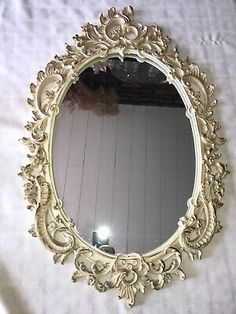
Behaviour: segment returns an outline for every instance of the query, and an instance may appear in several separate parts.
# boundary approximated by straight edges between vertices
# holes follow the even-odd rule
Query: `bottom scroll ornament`
[[[181,260],[181,253],[175,248],[168,248],[162,256],[162,259],[146,260],[142,255],[135,253],[128,255],[117,255],[114,259],[113,263],[108,263],[94,260],[94,251],[83,248],[79,250],[75,260],[75,265],[77,269],[73,275],[72,280],[75,282],[84,277],[86,278],[89,285],[93,285],[99,292],[104,292],[109,288],[117,288],[119,298],[126,298],[130,307],[134,307],[136,295],[139,292],[144,293],[146,288],[158,289],[162,288],[164,284],[171,281],[173,274],[183,280],[185,279],[185,275],[180,268]]]

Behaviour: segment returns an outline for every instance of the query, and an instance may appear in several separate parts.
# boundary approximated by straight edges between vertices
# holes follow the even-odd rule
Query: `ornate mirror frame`
[[[144,25],[133,20],[133,9],[129,6],[120,13],[114,8],[108,9],[108,16],[100,15],[100,25],[87,25],[83,27],[83,33],[74,37],[74,44],[66,47],[67,53],[60,57],[55,55],[55,59],[47,64],[45,71],[39,71],[37,78],[37,84],[31,84],[30,87],[33,98],[27,100],[33,111],[33,121],[27,123],[26,128],[30,133],[30,138],[23,137],[22,141],[28,148],[30,152],[29,156],[30,163],[22,167],[20,175],[27,181],[24,185],[25,195],[29,204],[28,208],[35,212],[35,223],[29,231],[33,236],[38,237],[54,254],[54,262],[59,261],[63,264],[66,260],[73,258],[76,269],[71,280],[76,281],[85,276],[89,285],[93,285],[98,291],[103,292],[111,288],[117,288],[119,298],[126,298],[131,308],[135,303],[136,292],[144,292],[146,288],[160,289],[175,276],[183,280],[185,275],[181,268],[182,254],[187,253],[192,260],[201,258],[201,251],[210,241],[215,233],[219,231],[221,227],[216,215],[216,211],[222,204],[221,199],[224,193],[224,185],[223,180],[227,173],[226,165],[219,161],[220,155],[217,150],[226,141],[217,135],[217,131],[220,127],[219,123],[215,122],[212,111],[217,102],[213,97],[213,86],[208,83],[205,73],[201,72],[198,66],[188,60],[181,59],[177,50],[170,47],[170,39],[164,36],[159,27],[155,25]],[[190,121],[193,133],[196,163],[195,168],[195,179],[192,197],[188,200],[188,209],[186,215],[179,220],[177,231],[163,244],[150,252],[141,255],[136,253],[111,255],[99,250],[88,243],[81,237],[76,229],[72,220],[66,215],[62,202],[58,197],[53,176],[52,159],[52,150],[54,123],[64,97],[70,86],[77,81],[79,75],[85,68],[94,63],[114,56],[119,57],[135,57],[139,62],[146,61],[160,69],[167,77],[168,81],[176,87],[186,107],[186,114]]]

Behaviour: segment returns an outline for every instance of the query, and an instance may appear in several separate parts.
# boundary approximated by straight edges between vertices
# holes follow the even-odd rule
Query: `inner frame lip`
[[[202,158],[201,148],[200,135],[194,109],[193,108],[191,101],[183,85],[180,80],[172,75],[170,67],[166,65],[156,57],[142,51],[141,54],[139,51],[132,49],[133,50],[128,50],[123,53],[116,51],[112,51],[108,52],[103,56],[94,55],[86,58],[80,65],[76,66],[71,76],[59,92],[56,100],[56,104],[60,108],[67,92],[72,84],[76,83],[79,78],[79,75],[87,68],[92,66],[98,62],[104,62],[111,58],[118,58],[122,61],[126,58],[132,58],[141,63],[146,62],[160,70],[166,77],[168,82],[174,85],[178,92],[186,108],[186,115],[190,122],[193,138],[195,161],[195,171],[192,195],[187,202],[187,210],[184,216],[188,218],[193,215],[197,200],[201,187],[201,177],[202,169],[201,156]],[[184,228],[183,224],[177,222],[177,229],[167,240],[160,245],[150,251],[142,253],[131,252],[129,253],[118,253],[113,255],[100,250],[81,237],[76,226],[71,226],[71,229],[78,240],[86,246],[102,255],[113,259],[120,255],[129,258],[135,254],[140,254],[145,258],[154,256],[161,253],[161,252],[169,247],[179,238]],[[59,112],[55,112],[52,116],[52,124],[49,139],[49,171],[52,178],[52,188],[56,201],[60,200],[56,189],[53,166],[53,158],[52,149],[55,133],[55,125],[56,117]],[[66,212],[64,205],[63,204],[62,209],[63,215],[73,222]],[[179,217],[179,222],[180,220],[182,217]],[[76,77],[74,74],[75,71]]]

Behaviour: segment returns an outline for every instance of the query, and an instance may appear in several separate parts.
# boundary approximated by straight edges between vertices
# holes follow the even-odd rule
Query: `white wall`
[[[187,211],[187,200],[191,197],[194,179],[194,152],[191,128],[183,108],[174,108],[121,105],[118,115],[99,116],[90,111],[76,110],[71,112],[63,106],[56,121],[55,132],[55,139],[53,147],[53,160],[55,181],[59,196],[63,201],[69,217],[73,219],[83,237],[92,243],[92,232],[104,225],[109,227],[111,234],[109,243],[114,247],[117,253],[126,252],[146,252],[158,246],[168,239],[177,228],[177,222]]]
[[[22,182],[16,175],[21,165],[26,163],[26,149],[17,143],[17,139],[27,134],[22,127],[31,117],[30,108],[26,106],[26,99],[29,95],[29,84],[36,81],[36,75],[55,54],[64,53],[64,42],[70,42],[70,38],[76,33],[80,32],[80,25],[88,22],[97,23],[98,12],[105,12],[107,7],[116,6],[121,9],[128,1],[74,1],[64,0],[52,1],[1,0],[0,5],[0,37],[1,41],[0,58],[0,125],[1,143],[0,166],[1,180],[0,197],[1,203],[0,214],[0,291],[1,313],[20,314],[46,314],[50,313],[65,314],[94,314],[126,313],[145,314],[153,313],[170,314],[195,313],[234,314],[236,307],[235,301],[236,289],[235,245],[236,225],[235,197],[236,169],[236,66],[235,57],[236,53],[235,38],[236,21],[235,17],[236,3],[232,0],[215,0],[209,1],[181,0],[169,1],[144,0],[129,1],[137,11],[137,19],[149,23],[157,23],[164,28],[169,36],[177,42],[182,54],[190,56],[207,74],[216,87],[215,95],[219,100],[219,105],[215,109],[216,115],[223,125],[222,133],[229,139],[222,152],[230,166],[231,174],[227,180],[227,190],[224,207],[217,212],[224,227],[221,233],[215,236],[211,243],[205,250],[201,261],[191,262],[186,258],[183,266],[188,278],[185,282],[178,281],[159,291],[152,291],[139,300],[136,308],[129,310],[124,302],[118,300],[115,292],[111,291],[101,295],[83,282],[79,284],[72,284],[70,278],[74,269],[73,265],[53,265],[52,254],[45,249],[38,239],[31,238],[27,232],[33,220],[33,214],[26,210],[26,204],[23,199]]]

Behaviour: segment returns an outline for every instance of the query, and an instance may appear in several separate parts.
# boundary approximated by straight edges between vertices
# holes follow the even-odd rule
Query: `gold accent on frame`
[[[33,210],[35,214],[35,223],[29,231],[34,236],[38,236],[43,243],[54,253],[54,262],[59,261],[63,264],[68,258],[73,258],[76,269],[72,278],[74,282],[85,276],[89,285],[93,285],[98,291],[103,292],[111,288],[116,288],[119,298],[126,298],[131,308],[135,303],[135,297],[138,292],[144,292],[147,288],[160,289],[174,277],[185,279],[185,275],[181,268],[182,254],[187,253],[192,260],[201,257],[201,250],[210,242],[215,232],[220,231],[220,225],[217,220],[216,211],[222,204],[221,199],[224,193],[224,185],[223,180],[227,173],[226,165],[219,161],[220,157],[217,149],[226,141],[217,135],[217,130],[221,127],[213,118],[213,107],[217,104],[213,97],[213,86],[208,83],[205,73],[201,72],[198,66],[187,60],[181,59],[177,50],[170,47],[170,39],[164,36],[160,28],[155,25],[144,25],[133,20],[133,9],[129,6],[120,13],[114,8],[108,9],[108,16],[100,15],[100,25],[87,24],[83,29],[83,33],[74,37],[74,44],[66,47],[67,53],[60,57],[56,55],[54,60],[48,63],[45,70],[38,73],[37,78],[37,83],[29,85],[33,98],[28,100],[28,104],[32,107],[33,115],[33,120],[27,123],[26,128],[31,134],[29,138],[24,137],[22,141],[30,151],[28,155],[30,163],[23,167],[20,174],[26,182],[24,187],[29,209]],[[171,238],[161,246],[150,252],[143,254],[132,253],[128,254],[110,255],[95,248],[80,237],[74,226],[73,221],[66,216],[62,202],[57,195],[53,176],[52,163],[52,145],[55,119],[60,109],[60,105],[71,84],[76,82],[78,76],[89,64],[106,60],[109,56],[128,57],[134,57],[139,61],[146,61],[161,69],[167,76],[168,81],[174,84],[181,95],[186,107],[186,114],[190,121],[192,127],[195,147],[196,163],[195,181],[193,194],[188,203],[188,210],[185,216],[180,218],[177,230]]]

